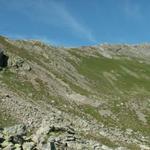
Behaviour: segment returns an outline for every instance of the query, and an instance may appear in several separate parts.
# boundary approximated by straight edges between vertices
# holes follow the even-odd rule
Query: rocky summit
[[[84,46],[76,48],[71,48],[57,47],[45,44],[39,41],[29,40],[13,40],[0,35],[0,150],[150,150],[150,44],[145,44],[137,45],[117,44],[113,45],[109,44],[104,44],[92,46]]]

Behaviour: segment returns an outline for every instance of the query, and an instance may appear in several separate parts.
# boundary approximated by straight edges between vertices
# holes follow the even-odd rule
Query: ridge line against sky
[[[148,5],[144,8],[145,4],[149,3],[148,0],[143,0],[143,3],[139,0],[93,0],[93,2],[89,0],[75,0],[77,1],[69,0],[71,1],[65,0],[0,0],[0,15],[1,19],[0,34],[12,37],[12,38],[31,39],[38,39],[43,41],[49,43],[56,45],[68,45],[78,45],[93,45],[105,42],[112,43],[128,43],[148,42],[148,35],[144,36],[142,32],[137,30],[142,27],[146,26],[145,31],[150,23],[145,20],[150,16],[144,16],[148,11]],[[140,34],[143,39],[137,38]]]

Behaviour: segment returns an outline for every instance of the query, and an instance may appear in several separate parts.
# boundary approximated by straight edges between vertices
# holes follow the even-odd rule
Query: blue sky
[[[18,39],[38,39],[51,44],[62,46],[71,46],[92,45],[104,43],[132,43],[132,44],[150,42],[150,0],[0,0],[0,34],[13,38]]]

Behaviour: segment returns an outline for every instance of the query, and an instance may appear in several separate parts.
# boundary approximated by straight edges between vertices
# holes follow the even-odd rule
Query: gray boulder
[[[13,143],[6,141],[4,141],[1,145],[3,149],[4,150],[12,150],[14,147]]]
[[[26,126],[21,124],[22,125],[17,125],[12,127],[6,128],[4,128],[3,133],[6,137],[8,135],[11,136],[21,136],[25,135],[27,131],[26,130]]]
[[[31,150],[35,147],[35,143],[33,142],[25,142],[22,147],[23,147],[23,150]]]
[[[31,66],[26,62],[28,61],[26,61],[22,58],[18,56],[12,56],[14,55],[10,56],[10,57],[8,61],[8,66],[15,69],[22,71],[30,71],[31,70]]]

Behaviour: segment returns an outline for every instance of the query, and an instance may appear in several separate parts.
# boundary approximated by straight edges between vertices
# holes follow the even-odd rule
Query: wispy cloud
[[[138,1],[128,0],[124,0],[123,3],[123,9],[125,14],[129,17],[136,19],[141,19],[143,17],[142,8],[139,2]]]
[[[90,41],[94,42],[96,41],[90,29],[89,29],[84,25],[82,24],[74,17],[72,15],[67,9],[65,6],[59,3],[53,3],[56,11],[57,13],[67,26],[71,28],[73,32],[81,36],[83,36]]]
[[[11,2],[10,0],[9,6],[12,8],[9,8],[24,14],[32,19],[32,21],[36,21],[47,24],[48,25],[52,25],[62,29],[62,30],[66,29],[69,30],[70,34],[72,34],[77,37],[82,39],[87,40],[91,42],[96,42],[96,40],[91,30],[78,19],[74,16],[72,14],[67,7],[62,1],[54,0],[32,0],[12,0]],[[6,5],[8,6],[8,0],[1,0],[1,2],[6,3],[6,1],[7,1],[7,4]]]

